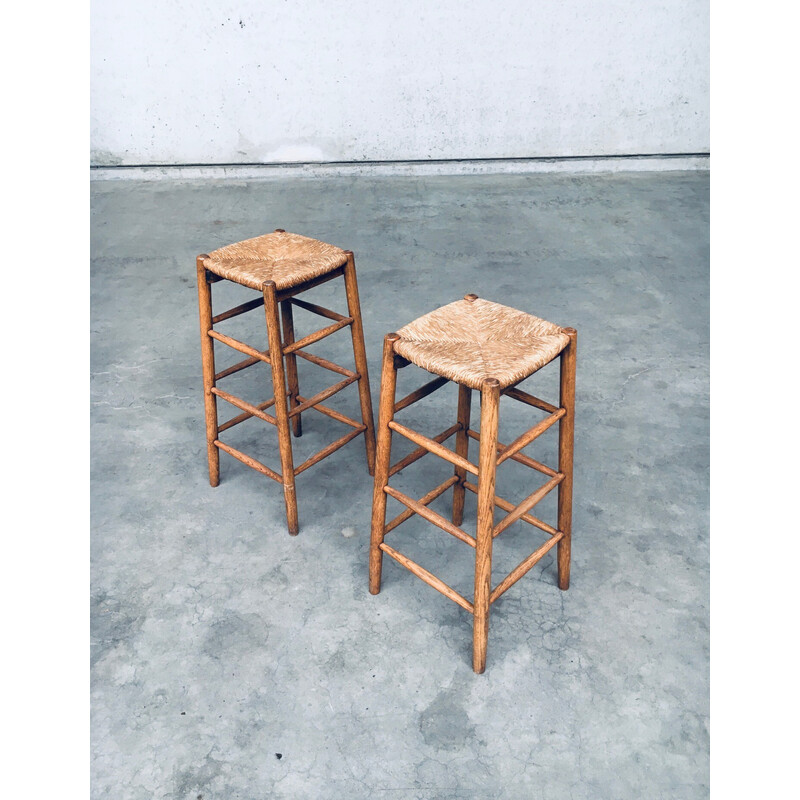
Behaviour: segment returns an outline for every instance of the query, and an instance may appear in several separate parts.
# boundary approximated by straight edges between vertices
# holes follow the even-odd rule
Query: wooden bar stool
[[[576,350],[577,332],[473,295],[438,309],[387,335],[384,341],[370,553],[370,593],[380,592],[383,552],[473,615],[473,670],[479,674],[485,670],[490,605],[535,565],[553,546],[557,545],[558,585],[563,591],[569,587],[570,561]],[[384,542],[385,536],[416,513],[476,550],[473,602],[469,601],[434,575]],[[431,439],[394,420],[396,414],[450,381],[459,383],[457,423]],[[520,518],[542,531],[550,537],[496,586],[491,589],[492,540]],[[430,452],[454,464],[454,475],[416,501],[388,485],[389,478]],[[546,475],[547,481],[516,506],[495,494],[495,468],[510,458]],[[499,399],[503,395],[547,412],[548,416],[507,445],[498,442]],[[559,408],[514,387],[560,355],[560,404]],[[521,450],[558,421],[559,425],[559,463],[557,471],[523,454]],[[396,370],[411,363],[439,376],[396,403]],[[557,529],[528,513],[554,487],[558,487],[558,525]],[[461,529],[466,489],[477,494],[477,536]],[[407,456],[390,466],[391,440],[394,431],[419,446]],[[427,506],[452,486],[453,490],[452,522]],[[470,428],[471,390],[481,392],[480,433]],[[386,524],[387,494],[407,507],[403,512]],[[469,438],[479,441],[479,464],[468,460]],[[509,513],[495,525],[495,505]],[[443,445],[455,433],[455,452]],[[468,473],[477,477],[476,484],[467,480]]]
[[[219,485],[219,449],[223,450],[250,467],[283,484],[289,534],[296,535],[299,529],[295,483],[297,476],[356,437],[364,433],[369,473],[374,473],[375,444],[374,427],[360,307],[353,253],[320,241],[278,229],[273,233],[236,243],[197,257],[197,264],[209,474],[211,486]],[[277,426],[281,471],[277,472],[220,440],[219,434],[253,416]],[[313,409],[349,426],[352,430],[294,468],[290,430],[290,424],[296,437],[302,435],[301,413]],[[271,365],[273,397],[256,406],[216,387],[220,380],[259,362]],[[214,325],[262,306],[265,311],[268,349],[263,351],[215,330]],[[356,372],[309,352],[304,348],[348,326],[351,332]],[[300,357],[344,377],[341,381],[309,398],[299,395],[296,358]],[[295,295],[343,275],[349,316],[299,299]],[[212,310],[211,284],[224,279],[258,291],[261,296],[214,316]],[[354,382],[358,382],[362,422],[358,422],[321,403]],[[333,321],[329,325],[295,341],[293,318],[293,305]],[[247,358],[217,373],[215,369],[214,346],[216,340],[244,354]],[[243,412],[223,423],[218,422],[217,397]],[[275,415],[265,413],[274,404]],[[282,340],[279,307],[283,329]]]

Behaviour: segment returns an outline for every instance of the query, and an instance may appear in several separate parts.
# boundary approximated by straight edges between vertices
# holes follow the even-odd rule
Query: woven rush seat
[[[448,304],[413,321],[397,331],[400,338],[395,344],[395,352],[421,368],[480,391],[486,379],[493,378],[504,388],[521,381],[554,359],[569,343],[569,338],[559,326],[519,310],[469,295],[468,298]]]
[[[555,548],[559,589],[569,588],[572,526],[572,494],[577,330],[571,327],[561,327],[524,312],[468,294],[463,299],[444,306],[417,319],[384,338],[379,419],[376,447],[369,569],[369,592],[380,594],[384,554],[473,616],[473,671],[481,674],[486,668],[490,607]],[[395,529],[416,515],[475,550],[474,593],[471,600],[407,555]],[[458,383],[458,402],[455,423],[433,437],[425,435],[395,417],[450,382]],[[492,558],[493,540],[518,521],[526,523],[548,538],[497,583],[493,582]],[[449,478],[420,497],[410,496],[390,483],[390,479],[430,453],[452,465],[455,471]],[[510,459],[542,475],[531,493],[516,503],[496,493],[498,470]],[[548,413],[507,444],[498,439],[501,397]],[[516,384],[555,359],[559,361],[559,405],[522,391]],[[550,466],[522,451],[558,424],[558,466]],[[412,364],[437,376],[397,400],[397,372]],[[533,515],[533,510],[551,491],[558,491],[556,527]],[[477,495],[475,534],[462,528],[466,491]],[[393,464],[391,457],[393,436],[398,436],[418,446]],[[452,512],[449,518],[431,505],[452,487]],[[472,393],[480,391],[480,426],[471,426]],[[404,509],[387,522],[387,498],[397,501]],[[478,463],[469,458],[470,441],[478,442]],[[496,508],[506,513],[495,523]],[[455,436],[454,448],[445,443]]]
[[[347,260],[347,253],[336,246],[304,236],[279,230],[275,232],[224,246],[210,253],[202,262],[206,269],[221,277],[260,291],[265,281],[273,281],[279,291],[318,277],[344,265]]]
[[[353,252],[314,239],[277,229],[272,233],[232,244],[196,257],[209,480],[213,487],[220,483],[220,451],[283,485],[288,531],[295,536],[299,530],[296,478],[363,433],[369,472],[374,472],[374,427],[361,313]],[[224,442],[219,436],[254,417],[277,428],[280,472],[233,446],[226,433]],[[291,435],[302,436],[302,416],[311,409],[351,429],[295,467]],[[255,404],[220,387],[218,383],[257,364],[269,365],[273,397]],[[256,347],[218,329],[229,321],[259,308],[265,314],[267,349],[262,339]],[[318,342],[349,327],[356,369],[345,367],[308,350]],[[300,299],[299,295],[337,278],[343,278],[348,314]],[[254,290],[259,296],[215,314],[212,301],[212,285],[227,280]],[[297,365],[299,358],[337,375],[339,381],[312,395],[301,395]],[[322,404],[355,382],[358,388],[362,421]],[[294,308],[325,319],[324,326],[298,339],[295,334]],[[214,345],[223,345],[247,357],[217,371]],[[240,411],[223,422],[218,418],[218,399]]]

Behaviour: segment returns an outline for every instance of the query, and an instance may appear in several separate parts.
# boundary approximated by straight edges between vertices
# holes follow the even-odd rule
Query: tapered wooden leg
[[[481,416],[478,485],[477,500],[478,500],[475,575],[473,637],[473,668],[476,673],[483,673],[485,669],[488,640],[491,585],[492,555],[495,497],[495,483],[497,452],[496,446],[498,430],[500,385],[496,379],[486,379],[481,390]]]
[[[374,475],[376,450],[375,431],[363,329],[353,252],[347,251],[347,259],[344,274],[349,316],[353,318],[351,332],[356,369],[359,375],[358,383],[362,417],[362,421],[366,428],[364,435],[368,468],[370,475]]]
[[[559,471],[565,475],[558,487],[558,529],[565,534],[557,545],[558,583],[560,589],[568,590],[570,581],[572,508],[574,435],[574,423],[577,331],[572,328],[563,328],[562,331],[569,336],[570,342],[560,355],[560,406],[566,410],[566,415],[559,421]]]
[[[263,286],[263,292],[275,405],[280,456],[288,527],[290,535],[297,535],[299,527],[290,427],[288,415],[288,405],[281,339],[276,288],[274,281],[266,281]]]
[[[386,507],[387,498],[384,488],[388,482],[391,452],[391,430],[388,423],[393,420],[397,376],[393,346],[400,337],[395,333],[386,334],[384,341],[379,408],[379,420],[377,434],[377,446],[375,462],[369,569],[369,590],[372,595],[380,592],[383,552],[380,548],[385,535]]]
[[[469,437],[467,432],[470,424],[470,412],[472,391],[469,387],[459,384],[457,421],[460,427],[456,435],[455,452],[461,456],[468,459]],[[453,496],[452,521],[454,525],[459,526],[463,523],[463,515],[465,492],[466,469],[459,467],[455,467],[455,474],[458,478],[458,482],[454,487]]]
[[[290,353],[285,356],[286,362],[286,375],[288,380],[289,398],[290,409],[294,409],[299,403],[298,397],[299,391],[296,354]],[[295,340],[292,305],[290,300],[285,300],[280,303],[283,332],[284,347],[293,344]],[[300,437],[302,433],[301,415],[298,414],[291,419],[293,433],[295,437]]]
[[[203,254],[197,257],[197,270],[200,324],[204,395],[207,448],[210,485],[215,487],[219,485],[220,478],[219,457],[219,449],[214,443],[218,438],[217,398],[211,391],[215,384],[215,363],[213,339],[208,335],[213,326],[212,318],[211,289],[203,262],[207,255]]]

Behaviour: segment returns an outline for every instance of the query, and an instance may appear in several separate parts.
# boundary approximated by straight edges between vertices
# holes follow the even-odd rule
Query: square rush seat
[[[373,474],[375,450],[374,427],[359,297],[353,253],[314,239],[277,229],[272,233],[235,243],[197,257],[197,266],[209,476],[212,487],[219,484],[219,453],[220,449],[283,485],[289,534],[296,535],[299,530],[295,477],[359,435],[364,433],[368,468]],[[277,427],[281,470],[280,473],[219,440],[220,433],[254,416]],[[301,412],[313,409],[353,429],[299,465],[294,467],[290,430],[298,437],[302,435]],[[255,406],[217,387],[218,381],[261,361],[271,366],[273,397]],[[265,311],[268,349],[258,349],[216,330],[214,325],[259,307]],[[307,351],[306,347],[346,327],[350,327],[355,365],[355,372]],[[344,277],[349,316],[299,299],[295,295],[338,277]],[[298,357],[345,377],[341,381],[309,398],[300,395],[296,361]],[[224,279],[258,291],[261,296],[219,314],[213,315],[211,285]],[[357,421],[321,404],[353,382],[358,382],[362,422]],[[293,305],[330,320],[330,324],[296,341],[293,318]],[[216,373],[214,354],[214,342],[220,342],[246,355],[246,359]],[[221,424],[218,420],[217,397],[243,412]],[[266,411],[274,405],[274,416]]]
[[[384,552],[473,615],[473,670],[480,673],[485,670],[490,606],[557,544],[558,586],[565,591],[569,587],[576,357],[577,333],[521,311],[471,295],[435,310],[386,336],[384,342],[370,552],[370,593],[379,594]],[[416,513],[476,550],[474,600],[469,601],[427,570],[384,542],[386,535]],[[451,381],[459,385],[457,423],[431,439],[395,421],[394,415]],[[547,534],[550,538],[491,589],[492,540],[520,518]],[[417,501],[388,485],[389,478],[430,452],[454,464],[454,475]],[[510,458],[543,474],[549,479],[516,506],[495,494],[496,468]],[[507,445],[498,442],[499,397],[506,396],[547,412],[548,416]],[[554,405],[517,389],[515,385],[555,359],[560,357],[560,406]],[[522,449],[559,422],[559,462],[557,471],[523,454]],[[438,376],[399,401],[395,400],[397,370],[411,363]],[[558,525],[557,529],[528,513],[543,497],[558,486]],[[478,495],[476,536],[461,529],[466,489]],[[392,432],[401,434],[419,447],[391,466],[390,462]],[[452,486],[454,490],[451,521],[429,508],[429,504]],[[481,392],[480,433],[469,427],[472,390]],[[407,508],[387,524],[386,520],[387,495],[399,501]],[[479,441],[479,464],[468,461],[469,439]],[[496,506],[508,513],[495,525],[493,512]],[[443,445],[455,433],[455,451]],[[476,484],[467,480],[468,473],[477,477]]]

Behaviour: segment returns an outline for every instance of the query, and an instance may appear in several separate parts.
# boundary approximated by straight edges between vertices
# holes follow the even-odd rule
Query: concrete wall
[[[138,0],[134,3],[94,0],[92,10],[92,162],[97,165],[266,163],[279,162],[496,158],[708,152],[709,148],[709,0],[510,0],[503,2],[453,0],[386,2],[375,0],[271,0]]]

